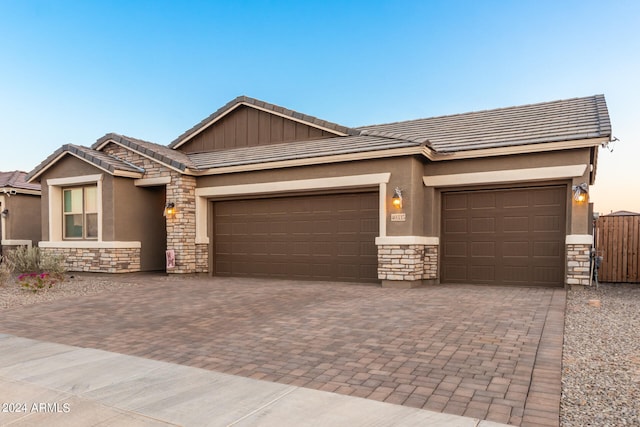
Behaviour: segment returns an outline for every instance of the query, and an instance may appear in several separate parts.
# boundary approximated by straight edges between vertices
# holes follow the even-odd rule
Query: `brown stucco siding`
[[[141,241],[141,248],[140,271],[164,270],[165,264],[166,231],[163,213],[165,200],[165,187],[136,187],[132,179],[115,177],[114,181],[114,192],[117,196],[114,214],[113,229],[115,230],[114,241]]]
[[[8,209],[9,213],[5,219],[5,229],[2,230],[2,240],[28,240],[35,244],[41,239],[41,215],[40,196],[34,195],[16,194],[4,197],[4,205],[0,210]]]
[[[324,138],[334,136],[335,134],[266,112],[244,106],[240,106],[232,112],[225,116],[181,146],[179,150],[188,153],[201,152],[241,147],[255,146],[294,141],[301,141]]]

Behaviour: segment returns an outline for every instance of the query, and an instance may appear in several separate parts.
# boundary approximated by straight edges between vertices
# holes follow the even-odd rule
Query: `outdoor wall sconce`
[[[1,216],[4,218],[8,217],[9,213],[9,210],[8,209],[4,209],[3,211],[2,209]]]
[[[586,183],[582,183],[578,185],[575,185],[572,187],[573,195],[574,200],[579,203],[583,203],[587,201],[588,199],[588,186]]]
[[[394,191],[394,193],[392,197],[392,205],[397,209],[402,209],[403,205],[403,203],[402,192],[400,188],[396,187]]]
[[[175,212],[175,204],[172,202],[170,202],[166,204],[164,211],[164,216],[169,218],[174,216]]]

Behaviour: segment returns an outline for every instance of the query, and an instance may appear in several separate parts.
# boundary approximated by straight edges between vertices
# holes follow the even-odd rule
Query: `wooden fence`
[[[596,246],[598,255],[603,256],[603,260],[598,273],[598,279],[602,282],[635,283],[640,282],[640,215],[625,215],[621,216],[600,216],[596,223]]]

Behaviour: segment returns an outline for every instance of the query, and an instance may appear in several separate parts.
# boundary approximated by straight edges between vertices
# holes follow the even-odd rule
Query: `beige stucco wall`
[[[3,222],[4,226],[2,233],[2,240],[28,240],[35,244],[41,239],[41,216],[40,197],[36,195],[16,194],[9,196],[3,196],[4,202],[0,210],[8,209],[9,213]]]

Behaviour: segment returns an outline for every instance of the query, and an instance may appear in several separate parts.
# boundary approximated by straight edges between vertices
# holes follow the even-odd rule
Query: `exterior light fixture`
[[[3,211],[2,209],[1,216],[4,218],[8,217],[9,213],[9,210],[8,209],[4,209]]]
[[[400,188],[396,187],[394,191],[394,193],[392,197],[392,205],[397,209],[402,209],[403,205],[402,192]]]
[[[173,216],[175,213],[175,204],[172,202],[170,202],[166,204],[164,211],[164,216],[167,217],[173,217]]]
[[[588,199],[588,186],[586,183],[582,183],[578,185],[575,185],[572,187],[573,195],[574,200],[579,203],[583,203],[587,201]]]

